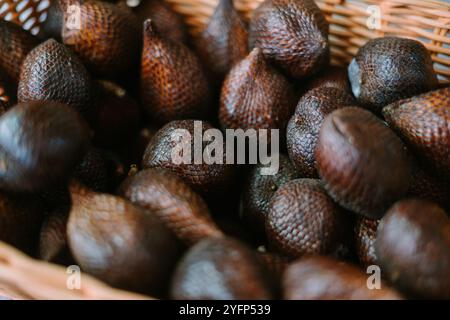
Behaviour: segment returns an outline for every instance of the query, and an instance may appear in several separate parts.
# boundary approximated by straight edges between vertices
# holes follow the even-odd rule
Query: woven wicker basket
[[[370,39],[387,35],[393,35],[416,39],[422,42],[430,51],[441,81],[446,82],[450,81],[450,0],[315,0],[330,22],[330,41],[332,45],[332,63],[338,65],[347,64],[356,53],[358,49]],[[145,297],[113,289],[87,276],[83,277],[82,290],[69,290],[66,286],[66,269],[30,259],[4,244],[0,243],[0,297],[48,299],[136,299]],[[50,0],[0,0],[0,19],[14,21],[33,33],[38,33],[40,23],[46,19],[46,12]],[[194,37],[199,34],[208,21],[213,12],[218,0],[162,0],[167,2],[179,13],[183,16]],[[263,0],[234,0],[236,8],[248,19],[253,11]]]

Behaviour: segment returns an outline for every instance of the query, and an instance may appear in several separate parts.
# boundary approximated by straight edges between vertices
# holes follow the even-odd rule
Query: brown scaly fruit
[[[68,265],[73,263],[73,259],[71,256],[68,245],[67,236],[67,224],[70,210],[70,206],[65,206],[55,209],[46,216],[40,231],[39,248],[39,257],[41,260],[64,265]]]
[[[269,212],[266,218],[266,227],[267,237],[271,248],[285,256],[292,258],[297,258],[306,254],[328,254],[333,252],[341,241],[342,235],[340,231],[344,229],[345,219],[342,211],[327,194],[320,181],[311,179],[296,179],[286,183],[277,190],[270,203]]]
[[[137,133],[140,120],[140,111],[138,103],[129,95],[125,89],[109,81],[97,81],[96,104],[96,119],[93,123],[93,127],[95,132],[94,141],[97,146],[106,147],[114,147],[122,145],[131,141]]]
[[[249,173],[244,185],[242,199],[241,217],[243,221],[263,239],[265,239],[265,224],[266,218],[269,212],[269,205],[272,198],[276,191],[283,185],[289,181],[300,177],[287,156],[283,154],[279,154],[279,169],[277,173],[273,175],[265,175],[263,171],[265,167],[264,165],[260,164],[254,166]]]
[[[415,151],[438,171],[450,177],[450,87],[437,90],[414,97],[396,102],[388,106],[383,109],[383,115],[389,124],[403,139],[407,143],[409,147]]]
[[[86,123],[71,107],[55,102],[31,102],[17,105],[6,112],[0,119],[0,181],[1,188],[12,191],[25,192],[40,191],[51,187],[69,177],[78,162],[83,156],[87,148],[88,140],[88,132]]]
[[[17,25],[11,22],[0,20],[0,70],[3,74],[5,82],[12,87],[14,92],[16,89],[19,81],[20,69],[23,62],[26,56],[33,48],[39,44],[39,40],[34,36]]]
[[[286,73],[295,78],[304,78],[310,76],[319,71],[329,63],[330,52],[328,38],[328,34],[329,26],[325,17],[313,0],[305,0],[301,1],[293,0],[266,0],[254,11],[251,20],[249,37],[250,47],[259,47],[267,58],[272,60],[284,69]]]
[[[89,120],[92,113],[93,94],[91,80],[90,76],[82,63],[72,51],[65,46],[52,39],[50,39],[38,46],[30,52],[24,60],[20,75],[20,79],[18,91],[18,98],[19,102],[39,101],[57,101],[68,105],[74,108]]]
[[[387,276],[391,283],[406,293],[414,297],[434,299],[450,299],[450,278],[448,274],[450,267],[450,220],[443,209],[432,202],[416,199],[406,199],[398,202],[392,206],[380,222],[375,245],[377,257],[383,271]]]
[[[190,249],[178,265],[172,281],[171,292],[171,297],[175,299],[192,300],[228,300],[243,299],[247,300],[272,298],[271,288],[264,268],[256,253],[242,243],[230,238],[212,238],[203,240]]]
[[[411,162],[406,150],[402,142],[393,131],[374,115],[365,109],[354,107],[347,107],[336,110],[327,116],[321,128],[315,153],[317,169],[320,177],[324,180],[326,189],[332,198],[346,209],[373,219],[379,219],[393,203],[406,194],[410,182]]]
[[[104,2],[92,0],[54,0],[49,8],[48,17],[42,26],[43,32],[47,37],[52,37],[60,41],[69,47],[76,53],[91,72],[99,77],[116,78],[127,72],[138,63],[141,35],[136,17],[127,7]]]
[[[146,19],[151,19],[157,27],[162,36],[187,45],[189,38],[188,29],[184,22],[182,17],[172,9],[168,3],[163,0],[143,0],[136,7],[132,7],[133,11],[139,19],[141,25]],[[121,2],[126,2],[125,0]]]
[[[377,230],[380,220],[377,220],[364,217],[358,217],[356,221],[355,229],[356,245],[356,250],[358,257],[359,261],[364,268],[366,268],[371,265],[377,265],[377,259],[375,251],[375,242],[376,238]]]
[[[178,177],[174,174],[166,170],[153,168],[141,171],[127,178],[121,185],[118,193],[133,203],[145,209],[150,213],[157,215],[176,236],[185,243],[189,245],[193,244],[205,238],[222,236],[222,233],[211,219],[208,208],[203,199]]]
[[[70,187],[72,203],[67,229],[69,245],[74,258],[84,271],[113,286],[128,290],[157,295],[162,293],[167,284],[178,255],[177,241],[173,235],[156,216],[142,209],[119,197],[111,195],[96,193],[87,189],[73,182]]]
[[[288,120],[294,109],[295,103],[293,90],[290,84],[285,77],[268,64],[260,49],[255,48],[246,58],[234,66],[223,83],[220,102],[219,120],[223,128],[238,129],[281,129],[283,137]]]
[[[294,114],[291,118],[287,126],[287,148],[290,159],[302,177],[314,178],[318,177],[316,169],[316,162],[314,154],[321,126],[326,116],[336,109],[347,106],[354,105],[355,101],[351,95],[337,88],[331,87],[318,87],[306,93],[299,101]]]
[[[394,290],[388,287],[385,283],[381,283],[381,289],[372,290],[368,288],[368,284],[367,274],[363,272],[355,266],[342,261],[336,260],[328,257],[314,256],[303,258],[291,264],[286,271],[283,278],[284,298],[290,300],[397,300],[402,299],[401,295]]]
[[[379,113],[383,107],[398,100],[410,97],[433,89],[437,84],[437,77],[434,71],[430,54],[423,44],[417,41],[409,39],[390,37],[384,37],[371,40],[362,47],[361,47],[349,66],[348,71],[353,93],[361,105],[366,106]]]
[[[325,68],[318,74],[309,81],[307,83],[307,91],[317,88],[322,87],[329,87],[339,89],[350,95],[354,95],[352,93],[348,76],[347,68],[338,66],[329,66]]]
[[[158,123],[166,123],[173,120],[194,118],[199,119],[206,119],[209,114],[208,106],[210,98],[209,86],[199,59],[184,45],[160,36],[151,20],[146,20],[144,24],[144,44],[141,63],[141,97],[144,111]]]
[[[25,252],[34,256],[36,252],[39,235],[39,231],[43,218],[44,209],[39,199],[33,196],[11,194],[1,191],[0,194],[0,241],[3,241]]]
[[[199,125],[202,129],[198,131],[204,134],[206,130],[214,129],[211,125],[205,122],[190,120],[177,120],[169,123],[159,130],[156,135],[152,138],[145,151],[142,163],[143,168],[161,167],[173,172],[183,179],[187,184],[202,195],[209,196],[220,194],[229,189],[235,176],[234,166],[226,164],[226,153],[223,154],[223,159],[216,159],[222,161],[222,163],[217,163],[209,164],[204,161],[200,164],[195,164],[194,157],[196,148],[199,147],[193,144],[195,139],[201,139],[201,137],[196,137],[195,126]],[[191,150],[189,159],[184,159],[187,154],[183,155],[179,154],[184,160],[190,160],[189,163],[185,163],[175,164],[172,158],[172,153],[176,152],[173,137],[180,139],[178,146],[182,146]],[[188,135],[178,136],[179,129],[190,134]],[[202,148],[202,153],[208,144],[203,141]],[[209,161],[214,160],[214,157],[208,157]],[[222,150],[226,150],[224,144]],[[221,132],[216,129],[218,133]]]
[[[242,18],[234,7],[233,0],[219,0],[218,4],[207,25],[196,40],[197,51],[200,57],[214,74],[220,77],[224,76],[231,68],[235,64],[247,56],[248,52],[248,36],[247,27]]]

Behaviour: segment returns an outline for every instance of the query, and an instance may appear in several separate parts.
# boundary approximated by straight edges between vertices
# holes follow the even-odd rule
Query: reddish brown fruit
[[[272,295],[265,271],[256,253],[246,246],[237,241],[230,238],[214,238],[204,240],[191,248],[181,261],[178,266],[173,279],[171,289],[171,297],[175,299],[204,300],[230,300],[241,299],[245,300],[262,299],[270,299]]]
[[[3,74],[5,82],[15,90],[19,81],[20,69],[23,62],[26,56],[33,48],[39,44],[39,40],[28,32],[24,30],[19,26],[11,22],[0,20],[0,70]]]
[[[391,204],[406,194],[410,181],[411,163],[403,143],[388,127],[369,111],[354,107],[345,107],[337,110],[328,115],[323,124],[320,132],[315,154],[317,166],[320,177],[324,180],[326,189],[332,198],[345,208],[356,213],[375,219],[382,217]]]
[[[376,220],[364,217],[358,217],[356,223],[355,229],[356,243],[356,249],[360,263],[365,268],[371,265],[377,265],[377,259],[375,251],[375,243],[377,230],[380,220]]]
[[[433,89],[437,84],[437,77],[433,69],[433,65],[430,54],[423,44],[415,40],[392,37],[384,37],[371,40],[359,49],[358,53],[349,66],[349,77],[351,84],[353,93],[361,105],[369,107],[376,112],[379,113],[383,107],[400,99],[407,98]]]
[[[155,215],[147,212],[119,197],[93,192],[73,183],[71,187],[72,206],[67,229],[70,248],[77,262],[84,271],[113,286],[128,290],[153,294],[159,294],[167,285],[168,280],[177,258],[177,243],[174,236]]]
[[[236,64],[227,76],[222,87],[219,117],[222,128],[241,129],[279,129],[284,133],[288,121],[294,109],[294,95],[291,85],[282,74],[270,66],[264,57],[260,49],[255,48],[247,58]]]
[[[287,156],[280,154],[279,161],[279,169],[277,173],[273,175],[262,175],[265,165],[256,165],[250,172],[244,184],[242,199],[242,208],[241,217],[246,224],[259,235],[263,238],[265,238],[265,224],[266,218],[269,212],[269,205],[273,196],[278,189],[287,182],[300,177]]]
[[[266,230],[269,243],[276,251],[291,258],[296,258],[309,253],[314,254],[325,254],[332,253],[341,241],[341,229],[344,227],[345,219],[341,210],[326,193],[326,192],[319,180],[305,179],[299,179],[288,182],[279,188],[273,197],[270,204],[269,213],[266,219]]]
[[[0,164],[0,186],[6,190],[24,192],[32,192],[44,190],[68,178],[87,149],[88,137],[87,125],[79,115],[71,108],[65,105],[53,102],[35,102],[20,104],[12,108],[0,118]]]
[[[310,80],[307,84],[307,91],[321,87],[335,88],[339,89],[348,94],[352,96],[352,92],[348,76],[347,68],[343,67],[335,66],[328,66],[318,74]]]
[[[403,298],[397,292],[382,283],[381,289],[370,290],[367,284],[368,278],[367,274],[358,269],[357,267],[347,263],[327,257],[314,256],[301,259],[288,267],[283,278],[284,298],[291,300],[397,300]]]
[[[250,26],[250,47],[254,46],[259,47],[267,58],[272,60],[280,66],[291,76],[295,78],[304,78],[318,72],[322,68],[328,64],[330,55],[328,39],[328,34],[329,26],[325,17],[313,0],[305,0],[301,1],[291,0],[265,0],[253,13]]]
[[[219,0],[218,4],[207,25],[198,38],[196,44],[199,55],[213,73],[219,76],[223,76],[231,69],[233,65],[247,56],[248,52],[248,36],[247,27],[239,14],[234,7],[233,0]]]
[[[88,119],[89,119],[92,113],[92,86],[91,79],[87,71],[81,62],[70,49],[52,39],[51,39],[38,46],[29,53],[23,63],[20,78],[18,93],[18,99],[20,102],[39,101],[57,101],[68,105],[74,108]]]
[[[377,257],[383,271],[394,285],[414,297],[437,299],[450,299],[450,278],[448,274],[450,267],[450,220],[443,209],[432,202],[416,199],[401,200],[390,208],[378,227],[377,239],[375,244]]]
[[[139,126],[140,116],[139,104],[131,97],[128,94],[124,89],[113,83],[108,81],[97,81],[96,113],[96,120],[93,125],[95,132],[95,144],[102,147],[112,147],[129,143],[137,132]]]
[[[347,106],[354,105],[355,102],[352,96],[339,89],[331,87],[319,87],[306,93],[300,100],[293,115],[290,120],[287,127],[287,148],[291,161],[302,177],[316,178],[318,175],[316,169],[315,150],[321,126],[326,116],[336,109]]]
[[[185,45],[160,37],[150,19],[144,23],[144,44],[141,63],[141,97],[145,111],[157,122],[164,123],[177,119],[204,119],[208,117],[209,87],[199,59]]]
[[[450,177],[450,87],[430,92],[391,104],[383,109],[383,114],[389,124],[404,140],[409,146],[425,159],[440,172]]]
[[[48,17],[43,25],[44,32],[48,36],[60,40],[77,54],[90,71],[99,77],[116,78],[129,71],[138,62],[141,37],[138,24],[136,18],[128,8],[100,1],[91,0],[87,1],[79,0],[54,0],[49,10]],[[77,15],[76,19],[72,15]]]
[[[195,164],[194,154],[197,146],[194,146],[194,139],[202,139],[196,136],[194,129],[196,124],[201,125],[203,131],[199,130],[203,135],[206,130],[213,129],[213,127],[205,122],[190,120],[177,120],[169,123],[159,130],[149,143],[143,157],[142,166],[144,168],[161,167],[173,172],[184,180],[190,186],[201,194],[207,196],[220,194],[229,188],[234,178],[234,166],[225,164],[226,154],[223,155],[222,163],[218,163],[208,164],[202,160],[202,164]],[[175,164],[172,158],[172,153],[175,147],[173,139],[178,136],[177,134],[178,130],[186,130],[190,135],[190,137],[183,136],[181,142],[187,142],[186,147],[191,150],[190,163]],[[202,153],[208,143],[203,141]],[[208,157],[209,160],[214,160],[213,158]],[[223,144],[223,150],[226,150]]]
[[[145,209],[150,213],[157,215],[176,236],[185,243],[189,245],[193,244],[205,238],[222,236],[222,233],[211,219],[208,208],[202,198],[194,192],[178,177],[170,172],[160,169],[146,169],[126,179],[119,188],[119,194],[123,196],[133,203]]]
[[[37,198],[32,196],[8,194],[2,191],[0,194],[0,241],[3,241],[27,253],[28,254],[35,255],[39,236],[39,231],[43,217],[43,207],[41,203]]]

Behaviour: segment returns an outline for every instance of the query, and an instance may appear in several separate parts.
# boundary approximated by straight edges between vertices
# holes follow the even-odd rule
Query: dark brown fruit
[[[79,0],[54,0],[48,13],[48,17],[43,25],[44,33],[48,36],[60,40],[77,54],[90,71],[99,77],[116,78],[129,70],[138,62],[141,37],[138,23],[136,18],[128,8],[100,1],[91,0],[87,1]],[[73,10],[71,6],[76,6],[77,10]]]
[[[146,20],[150,18],[158,28],[158,29],[162,36],[181,43],[187,43],[189,39],[188,31],[182,17],[173,10],[167,2],[159,0],[142,0],[140,4],[132,9],[142,24]]]
[[[376,238],[377,230],[380,220],[376,220],[364,217],[358,217],[356,221],[355,231],[356,241],[356,250],[358,255],[359,261],[362,266],[366,268],[371,265],[377,265],[377,259],[375,251],[375,242]]]
[[[176,175],[168,171],[160,169],[146,169],[126,179],[119,188],[119,194],[123,196],[133,203],[147,210],[149,213],[157,215],[176,236],[185,243],[189,245],[193,244],[207,237],[217,237],[222,235],[222,233],[211,219],[208,208],[202,198],[197,194]]]
[[[325,187],[332,198],[345,208],[356,213],[375,219],[381,218],[392,203],[405,195],[409,186],[411,167],[410,159],[402,142],[391,129],[390,129],[373,114],[366,110],[354,107],[345,107],[337,110],[328,115],[323,124],[320,132],[315,154],[318,173],[325,182]]]
[[[77,179],[84,185],[90,189],[94,191],[101,192],[105,192],[109,189],[110,181],[107,161],[100,150],[92,147],[90,147],[85,155],[75,168],[73,175],[73,177]]]
[[[292,162],[302,177],[314,178],[318,177],[316,169],[315,150],[321,126],[326,116],[335,110],[342,107],[356,104],[352,96],[339,89],[331,87],[319,87],[306,93],[300,100],[293,115],[290,120],[287,127],[287,149]]]
[[[69,250],[67,236],[67,223],[69,216],[70,206],[64,206],[58,208],[50,213],[45,219],[40,232],[39,249],[39,258],[42,260],[59,264],[68,265],[72,263],[72,258]]]
[[[228,129],[280,129],[284,135],[285,128],[294,108],[294,96],[292,88],[290,84],[283,75],[269,65],[262,53],[260,49],[256,48],[246,58],[234,66],[224,81],[221,92],[219,118],[222,127]]]
[[[144,44],[141,63],[141,97],[144,109],[151,118],[160,123],[166,123],[172,120],[193,118],[198,119],[206,119],[209,113],[208,108],[210,92],[208,83],[199,59],[184,45],[162,37],[158,33],[151,21],[147,20],[144,24]]]
[[[119,197],[105,194],[96,193],[73,183],[71,187],[72,206],[67,229],[70,248],[77,262],[84,271],[113,286],[128,290],[153,294],[159,294],[166,286],[178,255],[177,242],[174,236],[155,215],[147,212]]]
[[[410,147],[426,160],[440,172],[450,177],[450,87],[427,93],[391,104],[383,109],[383,114],[389,124],[403,139]]]
[[[265,270],[256,253],[239,242],[230,238],[213,238],[201,241],[189,250],[177,267],[172,283],[171,290],[171,297],[175,299],[204,300],[232,300],[241,299],[245,300],[262,299],[270,299],[272,295],[266,275]]]
[[[306,254],[325,254],[332,253],[341,241],[341,231],[344,227],[345,219],[341,210],[327,194],[320,181],[311,179],[298,179],[287,182],[277,190],[271,201],[269,211],[266,220],[266,230],[269,243],[274,250],[290,258],[296,258]]]
[[[307,91],[317,88],[322,87],[326,87],[339,89],[351,95],[352,95],[352,92],[348,76],[347,68],[343,67],[335,66],[329,66],[324,68],[321,72],[311,79],[307,84]]]
[[[140,116],[139,104],[121,87],[109,81],[97,81],[96,113],[96,120],[93,125],[95,132],[95,141],[96,145],[104,147],[112,147],[129,143],[137,132],[139,126]]]
[[[144,168],[161,167],[173,172],[183,179],[186,183],[201,194],[206,196],[220,194],[229,188],[234,178],[234,166],[225,164],[226,156],[224,153],[223,159],[216,159],[222,161],[222,163],[207,164],[202,158],[202,164],[195,164],[194,158],[195,152],[197,146],[194,146],[194,139],[198,140],[202,137],[196,137],[197,134],[194,132],[195,124],[201,126],[203,131],[198,130],[204,134],[206,130],[213,129],[213,127],[207,123],[202,121],[186,120],[177,120],[169,123],[159,130],[149,143],[143,157],[142,166]],[[187,143],[186,148],[191,151],[190,163],[186,163],[176,164],[171,157],[173,152],[178,154],[174,148],[178,148],[183,142]],[[177,130],[188,130],[190,137],[184,136],[175,144],[173,138],[178,137]],[[202,153],[208,144],[203,141]],[[208,157],[209,160],[214,160],[214,157]],[[225,154],[225,145],[222,146]]]
[[[414,165],[413,169],[410,187],[407,193],[407,197],[417,198],[431,201],[442,206],[445,210],[450,210],[450,181],[447,180],[445,176],[443,177],[438,177],[430,173],[423,168],[418,165]]]
[[[19,81],[20,69],[23,62],[26,56],[33,48],[39,44],[39,40],[28,32],[24,30],[19,26],[11,22],[0,20],[0,70],[3,74],[5,82],[13,88],[16,88]]]
[[[31,102],[17,105],[4,114],[0,119],[0,186],[6,190],[32,192],[45,189],[69,177],[78,162],[84,154],[88,141],[87,125],[79,115],[71,108],[65,105],[53,102]]]
[[[232,67],[236,63],[247,56],[248,52],[248,36],[247,27],[239,14],[234,7],[233,0],[219,0],[218,4],[206,27],[201,33],[197,40],[196,46],[200,57],[206,64],[213,73],[219,76],[224,76]]]
[[[402,298],[397,292],[381,283],[381,289],[369,289],[367,284],[369,275],[364,273],[355,266],[341,261],[326,257],[316,256],[301,259],[288,267],[283,278],[284,298],[290,300],[397,300]]]
[[[250,47],[254,46],[259,47],[267,58],[272,60],[280,66],[291,76],[295,78],[302,78],[313,75],[319,71],[329,63],[330,53],[328,39],[328,34],[329,26],[323,14],[313,0],[305,0],[301,1],[293,0],[265,0],[253,13],[250,26]]]
[[[448,273],[450,269],[450,220],[443,209],[432,202],[416,199],[398,201],[387,213],[381,221],[378,231],[376,243],[376,252],[383,271],[391,282],[406,293],[415,297],[430,298],[450,299],[450,277]]]
[[[3,191],[0,194],[0,240],[14,246],[20,250],[24,251],[28,254],[35,255],[37,247],[36,244],[38,243],[40,227],[43,219],[43,207],[40,201],[35,197],[29,196],[8,194]]]
[[[417,41],[409,39],[390,37],[384,37],[371,40],[359,49],[358,53],[349,66],[349,77],[351,84],[353,93],[360,103],[362,105],[369,107],[378,113],[381,112],[381,108],[397,100],[410,97],[430,90],[437,85],[437,77],[434,71],[430,54],[427,50],[424,45]]]
[[[74,108],[89,120],[92,110],[92,86],[90,77],[87,71],[81,62],[72,51],[54,40],[51,39],[38,46],[29,53],[24,61],[21,71],[18,93],[18,98],[19,102],[39,101],[57,101],[68,105]]]
[[[273,175],[264,175],[262,171],[265,167],[264,165],[260,164],[253,167],[248,176],[244,184],[242,199],[242,208],[241,217],[246,224],[259,235],[265,238],[265,224],[266,218],[269,212],[269,205],[272,198],[276,191],[283,185],[289,181],[300,177],[287,156],[280,154],[279,157],[279,169],[277,173]]]

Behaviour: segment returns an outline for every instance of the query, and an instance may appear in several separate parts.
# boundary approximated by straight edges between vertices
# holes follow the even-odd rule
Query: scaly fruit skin
[[[340,230],[343,229],[345,221],[341,210],[327,194],[320,181],[311,179],[297,179],[288,182],[279,188],[276,192],[271,201],[269,209],[269,213],[266,219],[266,230],[269,243],[274,250],[290,258],[297,258],[306,254],[326,254],[330,253],[337,247],[340,242]]]
[[[65,105],[54,102],[31,102],[17,105],[4,114],[0,119],[0,164],[0,186],[6,190],[21,192],[32,192],[45,190],[68,178],[87,149],[88,139],[88,132],[87,125],[77,112]]]
[[[141,38],[138,23],[133,13],[126,7],[94,0],[85,1],[81,0],[54,0],[50,9],[48,18],[43,26],[44,32],[47,36],[60,40],[77,54],[90,71],[97,76],[112,79],[116,78],[127,72],[138,63]]]
[[[394,285],[413,297],[436,299],[450,299],[450,278],[448,274],[450,267],[450,220],[443,209],[432,202],[416,199],[406,199],[398,202],[391,207],[379,225],[375,246],[378,259],[383,271]]]
[[[41,202],[36,196],[11,194],[1,191],[0,194],[0,241],[3,241],[25,252],[34,256],[36,252],[39,235],[40,226],[43,219],[44,208]]]
[[[248,53],[248,34],[247,27],[239,14],[234,7],[233,0],[220,0],[209,22],[196,41],[197,52],[202,61],[205,61],[210,70],[217,76],[222,77],[232,68],[234,64],[246,57]]]
[[[405,142],[423,158],[427,160],[436,170],[450,177],[450,87],[445,88],[433,91],[414,97],[396,102],[388,106],[383,109],[383,115],[391,127],[402,137]]]
[[[206,197],[217,195],[222,195],[231,185],[235,175],[235,168],[231,165],[226,164],[225,143],[223,146],[224,153],[222,163],[207,164],[202,158],[202,164],[196,164],[194,160],[195,151],[199,146],[194,145],[194,140],[202,139],[196,135],[195,128],[196,123],[201,125],[203,131],[199,130],[203,135],[207,130],[214,129],[211,125],[205,122],[190,120],[177,120],[169,123],[159,130],[149,143],[145,151],[142,162],[142,167],[146,168],[161,167],[173,172],[184,180],[190,186],[195,190]],[[190,150],[190,163],[184,163],[176,164],[172,158],[176,146],[174,143],[174,137],[177,138],[179,130],[190,134],[189,140],[186,142],[184,135],[177,146],[184,145],[183,151],[186,147]],[[202,153],[208,144],[204,141],[202,147]],[[187,142],[187,146],[183,143]]]
[[[265,166],[261,164],[255,165],[249,173],[244,185],[242,197],[242,206],[241,219],[251,227],[260,237],[265,238],[265,224],[266,218],[269,212],[269,205],[273,196],[278,189],[287,182],[300,177],[289,159],[286,155],[280,154],[279,161],[279,169],[277,173],[273,175],[263,175],[262,172]]]
[[[222,233],[211,219],[208,208],[203,199],[178,177],[174,174],[168,171],[161,169],[145,169],[132,176],[128,177],[121,185],[118,193],[135,204],[145,209],[150,213],[157,215],[176,236],[186,244],[191,245],[205,238],[222,236]]]
[[[307,91],[321,87],[329,87],[339,89],[348,94],[353,95],[350,85],[348,75],[347,68],[338,66],[329,66],[325,68],[318,74],[309,81],[307,83]]]
[[[80,267],[86,272],[116,287],[139,292],[155,294],[160,294],[166,286],[178,255],[177,241],[174,236],[155,215],[151,214],[123,199],[112,195],[95,193],[77,184],[71,183],[71,191],[72,203],[67,230],[70,249]]]
[[[348,210],[373,219],[379,219],[393,203],[406,194],[410,182],[411,162],[406,150],[402,142],[393,131],[374,115],[365,109],[353,107],[346,107],[337,110],[328,115],[321,128],[315,154],[318,173],[325,183],[325,187],[332,198]]]
[[[312,75],[328,64],[330,56],[328,37],[329,26],[325,17],[313,0],[305,0],[301,1],[291,0],[266,0],[254,11],[250,25],[250,47],[259,47],[267,58],[275,62],[284,69],[286,73],[295,78],[304,78]]]
[[[314,154],[320,129],[326,116],[336,109],[347,106],[355,105],[354,97],[339,89],[331,87],[318,87],[306,93],[300,100],[293,115],[290,120],[287,127],[287,148],[289,156],[291,160],[302,177],[314,178],[318,177],[316,169],[316,162]]]
[[[356,245],[356,249],[359,261],[364,268],[366,268],[371,265],[377,265],[377,259],[375,251],[375,243],[377,230],[380,220],[377,220],[364,217],[358,217],[356,221],[355,229]]]
[[[255,252],[243,244],[231,238],[212,238],[203,240],[190,249],[178,265],[171,285],[171,297],[180,300],[238,300],[271,299],[272,295],[264,267]]]
[[[284,298],[290,300],[397,300],[402,299],[401,295],[394,290],[382,283],[381,289],[374,290],[370,290],[367,285],[367,274],[356,267],[345,262],[326,257],[316,256],[311,256],[299,260],[293,263],[289,266],[284,274],[283,278]]]
[[[380,113],[383,107],[398,100],[406,98],[431,90],[438,84],[437,77],[433,69],[431,57],[427,49],[418,41],[407,39],[391,37],[384,37],[371,40],[359,49],[358,53],[349,66],[348,71],[353,93],[361,105],[369,107],[375,112]]]
[[[90,76],[80,60],[70,49],[54,40],[50,39],[38,46],[29,53],[23,63],[20,75],[20,79],[18,91],[18,98],[19,102],[39,101],[57,101],[69,105],[82,114],[86,119],[90,119],[92,112],[93,97],[91,80]]]
[[[24,30],[19,26],[11,22],[0,20],[0,72],[2,72],[6,82],[9,85],[15,90],[19,81],[20,69],[23,62],[26,56],[33,48],[39,44],[39,40],[28,32]]]
[[[219,117],[222,128],[239,129],[280,129],[283,136],[284,136],[286,125],[293,111],[295,102],[294,95],[291,85],[282,74],[275,69],[271,67],[264,57],[260,49],[256,48],[246,58],[234,66],[226,78],[222,87]]]
[[[147,20],[144,24],[144,44],[141,63],[141,97],[144,109],[149,116],[159,123],[163,124],[176,119],[206,119],[209,115],[208,106],[210,98],[209,86],[199,59],[184,45],[164,38],[159,35],[151,21]]]

